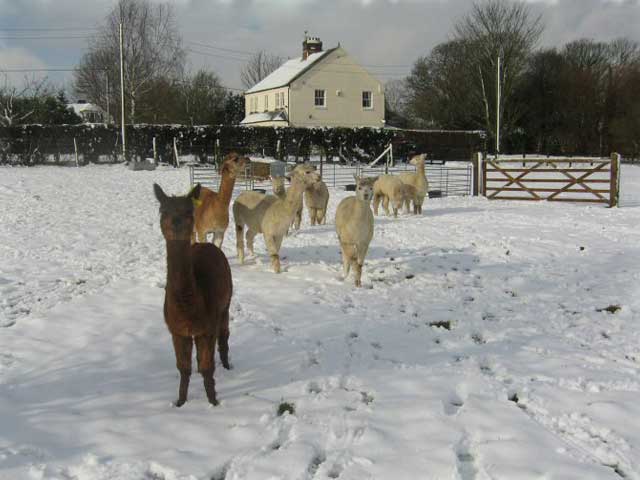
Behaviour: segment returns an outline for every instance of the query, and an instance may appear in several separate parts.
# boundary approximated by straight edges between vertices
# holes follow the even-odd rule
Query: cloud
[[[468,11],[471,4],[470,0],[172,0],[179,26],[189,52],[189,60],[193,67],[208,67],[219,73],[226,85],[240,87],[239,71],[249,53],[261,49],[287,57],[299,56],[304,30],[321,38],[327,48],[339,43],[362,63],[369,65],[395,65],[391,67],[371,67],[372,71],[382,80],[406,75],[416,58],[427,54],[435,45],[448,39],[455,21]],[[542,14],[546,27],[541,46],[557,46],[582,37],[608,40],[625,35],[640,42],[640,2],[636,0],[529,0],[532,11]],[[49,27],[87,28],[99,25],[116,0],[0,0],[0,9],[3,13],[3,24],[18,27],[44,26]],[[76,65],[86,46],[86,39],[70,39],[66,41],[10,41],[10,48],[20,48],[50,65]],[[206,47],[190,42],[211,45]]]
[[[24,81],[25,76],[31,78],[35,73],[23,72],[16,72],[11,70],[47,68],[47,64],[27,49],[20,47],[0,47],[0,75],[1,84],[4,85],[5,81],[10,85],[15,86],[20,86]],[[41,76],[39,73],[35,76]]]

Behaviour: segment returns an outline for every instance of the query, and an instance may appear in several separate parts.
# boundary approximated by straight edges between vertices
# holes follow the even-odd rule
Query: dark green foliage
[[[297,128],[275,127],[246,127],[234,125],[204,126],[163,125],[128,125],[126,128],[128,151],[134,158],[153,158],[153,138],[156,138],[158,160],[174,163],[173,142],[175,137],[180,155],[196,155],[202,161],[212,156],[219,160],[230,151],[248,154],[263,154],[278,158],[289,157],[302,161],[314,152],[328,157],[365,161],[371,161],[383,151],[390,142],[394,142],[394,153],[396,157],[419,152],[427,152],[432,158],[445,159],[470,159],[473,152],[484,151],[484,137],[482,132],[415,131],[365,128]],[[0,163],[38,164],[44,162],[46,155],[74,154],[74,137],[86,161],[97,161],[98,156],[108,156],[116,160],[121,151],[119,127],[114,125],[26,125],[0,128]]]
[[[295,413],[295,406],[293,403],[287,402],[281,402],[278,407],[277,414],[278,416],[282,416],[286,412],[290,414],[290,415],[294,415]]]

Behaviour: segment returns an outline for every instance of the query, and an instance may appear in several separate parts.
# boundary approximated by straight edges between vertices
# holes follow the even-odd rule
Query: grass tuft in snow
[[[613,304],[603,308],[598,309],[595,311],[600,312],[607,312],[611,314],[614,314],[621,310],[622,306]]]
[[[290,413],[288,414],[293,415],[295,414],[295,406],[293,403],[287,402],[281,402],[278,407],[277,414],[278,416],[282,416],[286,413]]]

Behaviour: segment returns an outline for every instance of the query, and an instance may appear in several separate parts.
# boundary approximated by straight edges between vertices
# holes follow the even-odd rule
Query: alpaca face
[[[426,156],[426,154],[422,154],[415,156],[411,159],[409,163],[412,165],[417,166],[421,164],[424,164]]]
[[[373,196],[373,185],[378,177],[371,178],[356,177],[356,198],[366,202],[370,202]]]
[[[285,178],[283,177],[272,177],[272,183],[273,193],[276,195],[281,195],[285,193]]]
[[[292,183],[295,179],[301,180],[305,187],[311,186],[321,181],[321,177],[314,167],[309,165],[299,165],[292,171],[291,178]]]
[[[246,157],[241,156],[234,152],[232,152],[226,156],[222,166],[222,173],[226,172],[230,175],[235,178],[239,173],[243,172],[246,166],[250,163],[250,159]]]
[[[154,184],[154,192],[160,204],[160,224],[163,235],[167,241],[190,241],[194,223],[194,203],[198,198],[200,194],[200,184],[197,184],[188,195],[171,197],[166,195],[159,185]]]

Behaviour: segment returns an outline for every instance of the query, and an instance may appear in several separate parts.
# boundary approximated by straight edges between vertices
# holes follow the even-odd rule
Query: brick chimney
[[[302,45],[303,46],[302,55],[302,61],[307,60],[308,56],[314,53],[322,52],[322,42],[319,37],[309,37],[305,31],[305,38]]]

